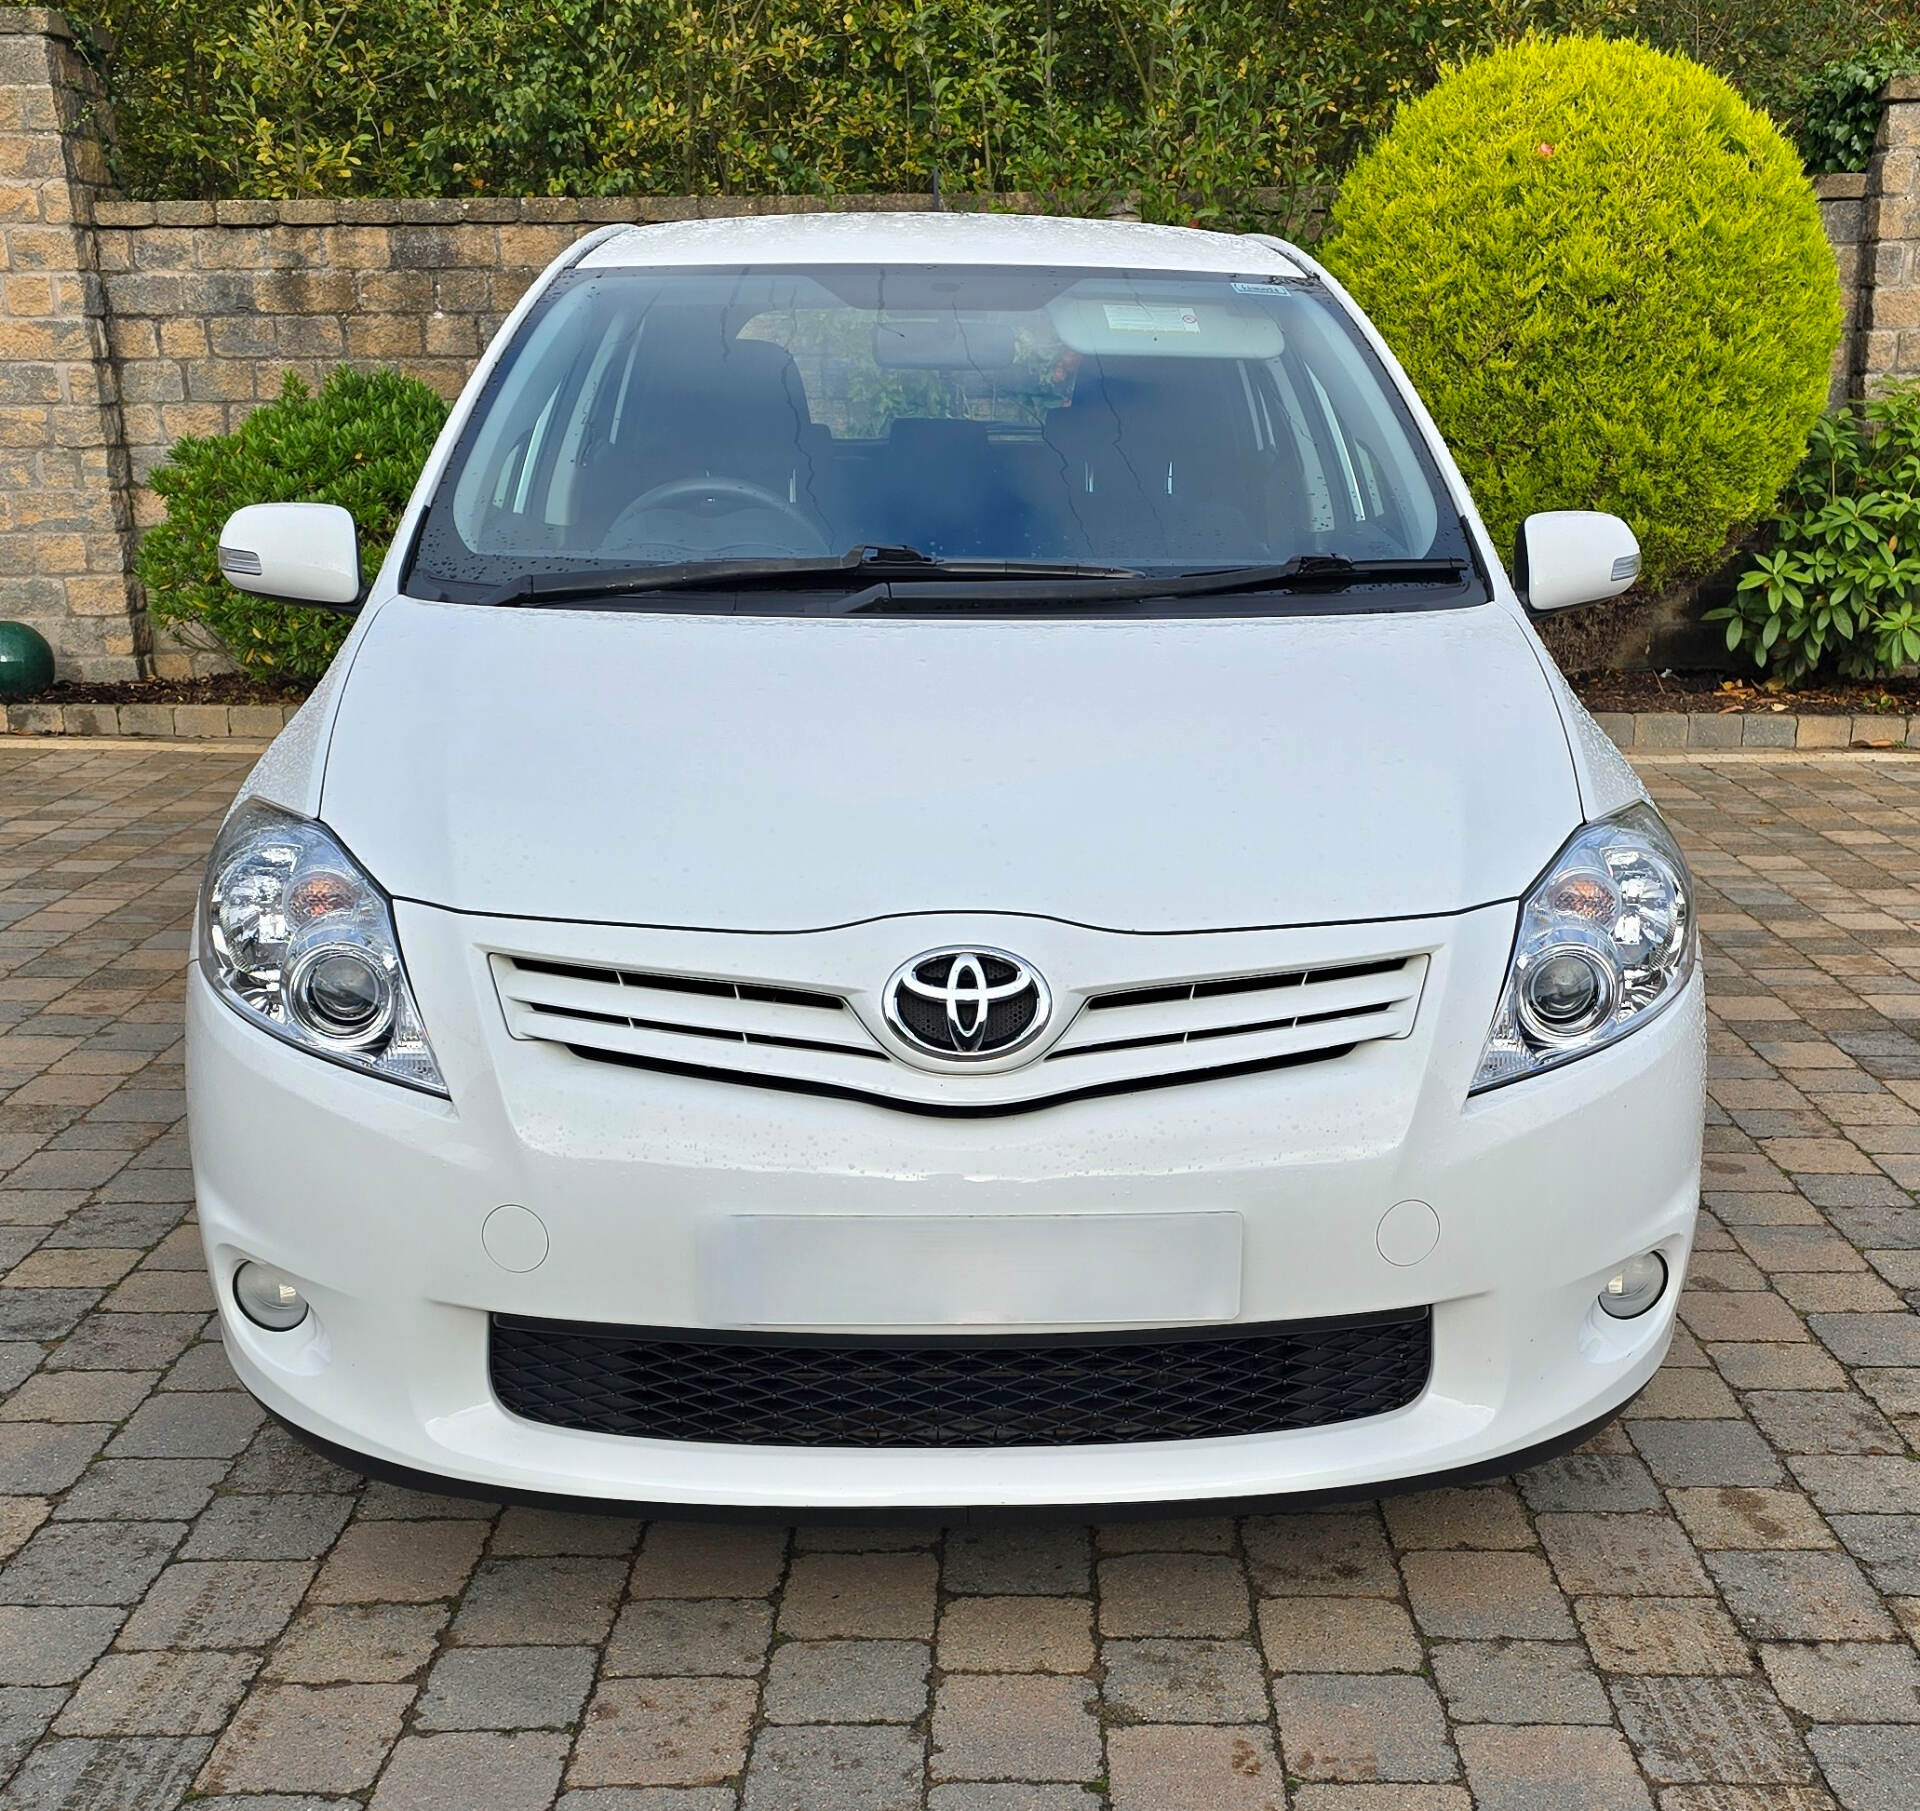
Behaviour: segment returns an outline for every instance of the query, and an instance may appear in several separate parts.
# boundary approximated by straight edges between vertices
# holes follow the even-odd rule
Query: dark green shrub
[[[205,624],[243,669],[265,676],[314,680],[323,672],[349,626],[339,614],[267,603],[230,588],[217,569],[218,532],[234,509],[255,502],[306,501],[336,503],[352,512],[360,532],[363,570],[370,578],[386,552],[402,511],[446,414],[446,403],[426,384],[391,370],[362,373],[343,368],[331,373],[316,395],[290,371],[278,399],[258,409],[232,434],[181,439],[151,481],[167,505],[167,519],[144,536],[135,565],[157,620]]]
[[[1770,551],[1755,556],[1729,604],[1707,614],[1727,622],[1727,647],[1744,650],[1783,683],[1796,683],[1824,665],[1855,679],[1882,675],[1920,660],[1920,407],[1920,391],[1909,389],[1826,416],[1816,426],[1806,458],[1784,492]]]
[[[1524,515],[1543,508],[1600,508],[1621,514],[1641,538],[1646,584],[1656,589],[1706,570],[1733,534],[1765,514],[1798,461],[1824,402],[1842,318],[1835,261],[1799,158],[1774,125],[1716,76],[1688,61],[1621,40],[1531,38],[1451,71],[1432,92],[1408,105],[1345,182],[1324,254],[1399,354],[1449,440],[1495,536],[1507,545]]]
[[[1889,77],[1913,70],[1920,62],[1914,53],[1897,42],[1877,46],[1850,59],[1825,65],[1810,79],[1802,99],[1800,141],[1806,167],[1811,174],[1866,171],[1882,112],[1881,93]]]

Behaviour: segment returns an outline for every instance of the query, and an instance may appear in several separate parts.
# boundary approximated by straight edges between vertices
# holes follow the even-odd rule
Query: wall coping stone
[[[1856,199],[1864,199],[1867,193],[1867,174],[1863,172],[1822,174],[1811,179],[1817,197],[1822,201]]]
[[[194,228],[218,225],[265,226],[662,223],[693,219],[859,212],[906,213],[933,211],[933,198],[925,194],[857,194],[829,195],[724,195],[702,196],[374,198],[190,201],[135,201],[100,199],[94,205],[94,224],[109,228]],[[945,211],[1041,214],[1051,209],[1083,214],[1102,198],[1080,193],[996,192],[943,195]],[[1252,192],[1255,211],[1278,214],[1313,208],[1319,198],[1269,186]],[[1841,177],[1840,182],[1864,182],[1863,178]]]
[[[27,7],[0,7],[0,36],[17,35],[52,37],[75,41],[75,30],[64,14],[54,9]]]
[[[1890,102],[1905,102],[1920,101],[1920,73],[1904,73],[1891,76],[1882,92],[1882,100]]]
[[[1650,713],[1596,713],[1596,720],[1618,747],[1629,752],[1797,751],[1920,751],[1920,716],[1807,713],[1654,712]],[[16,737],[123,737],[194,741],[271,739],[299,708],[298,702],[271,705],[111,704],[25,703],[7,704],[0,719],[0,733]]]

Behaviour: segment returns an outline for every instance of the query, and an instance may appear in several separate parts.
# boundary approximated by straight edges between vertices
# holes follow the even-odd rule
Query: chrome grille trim
[[[779,952],[845,991],[756,975],[716,975],[492,951],[487,956],[511,1036],[561,1047],[581,1058],[680,1076],[841,1097],[912,1113],[966,1116],[1018,1113],[1072,1101],[1335,1061],[1364,1045],[1411,1034],[1431,960],[1426,949],[1369,959],[1129,981],[1107,970],[1116,985],[1072,986],[1070,974],[1058,973],[1056,1020],[1047,1037],[1009,1063],[958,1074],[921,1067],[883,1031],[871,984],[863,993],[857,968],[824,960],[800,937]],[[1088,950],[1087,966],[1111,960],[1096,946]],[[764,960],[767,944],[744,949],[748,961]]]

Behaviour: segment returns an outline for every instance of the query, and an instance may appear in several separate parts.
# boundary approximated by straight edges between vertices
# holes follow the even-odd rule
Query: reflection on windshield
[[[622,269],[570,274],[544,298],[491,378],[429,513],[409,585],[499,588],[528,572],[817,558],[860,545],[910,547],[945,561],[1038,561],[1167,570],[1267,565],[1308,555],[1364,560],[1465,557],[1466,546],[1423,449],[1346,320],[1310,285],[1267,278],[965,267],[727,271]]]

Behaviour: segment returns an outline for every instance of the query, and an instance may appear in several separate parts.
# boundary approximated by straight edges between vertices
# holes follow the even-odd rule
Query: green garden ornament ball
[[[46,689],[53,683],[55,674],[54,658],[50,645],[36,630],[22,622],[0,622],[0,701],[22,698]]]

